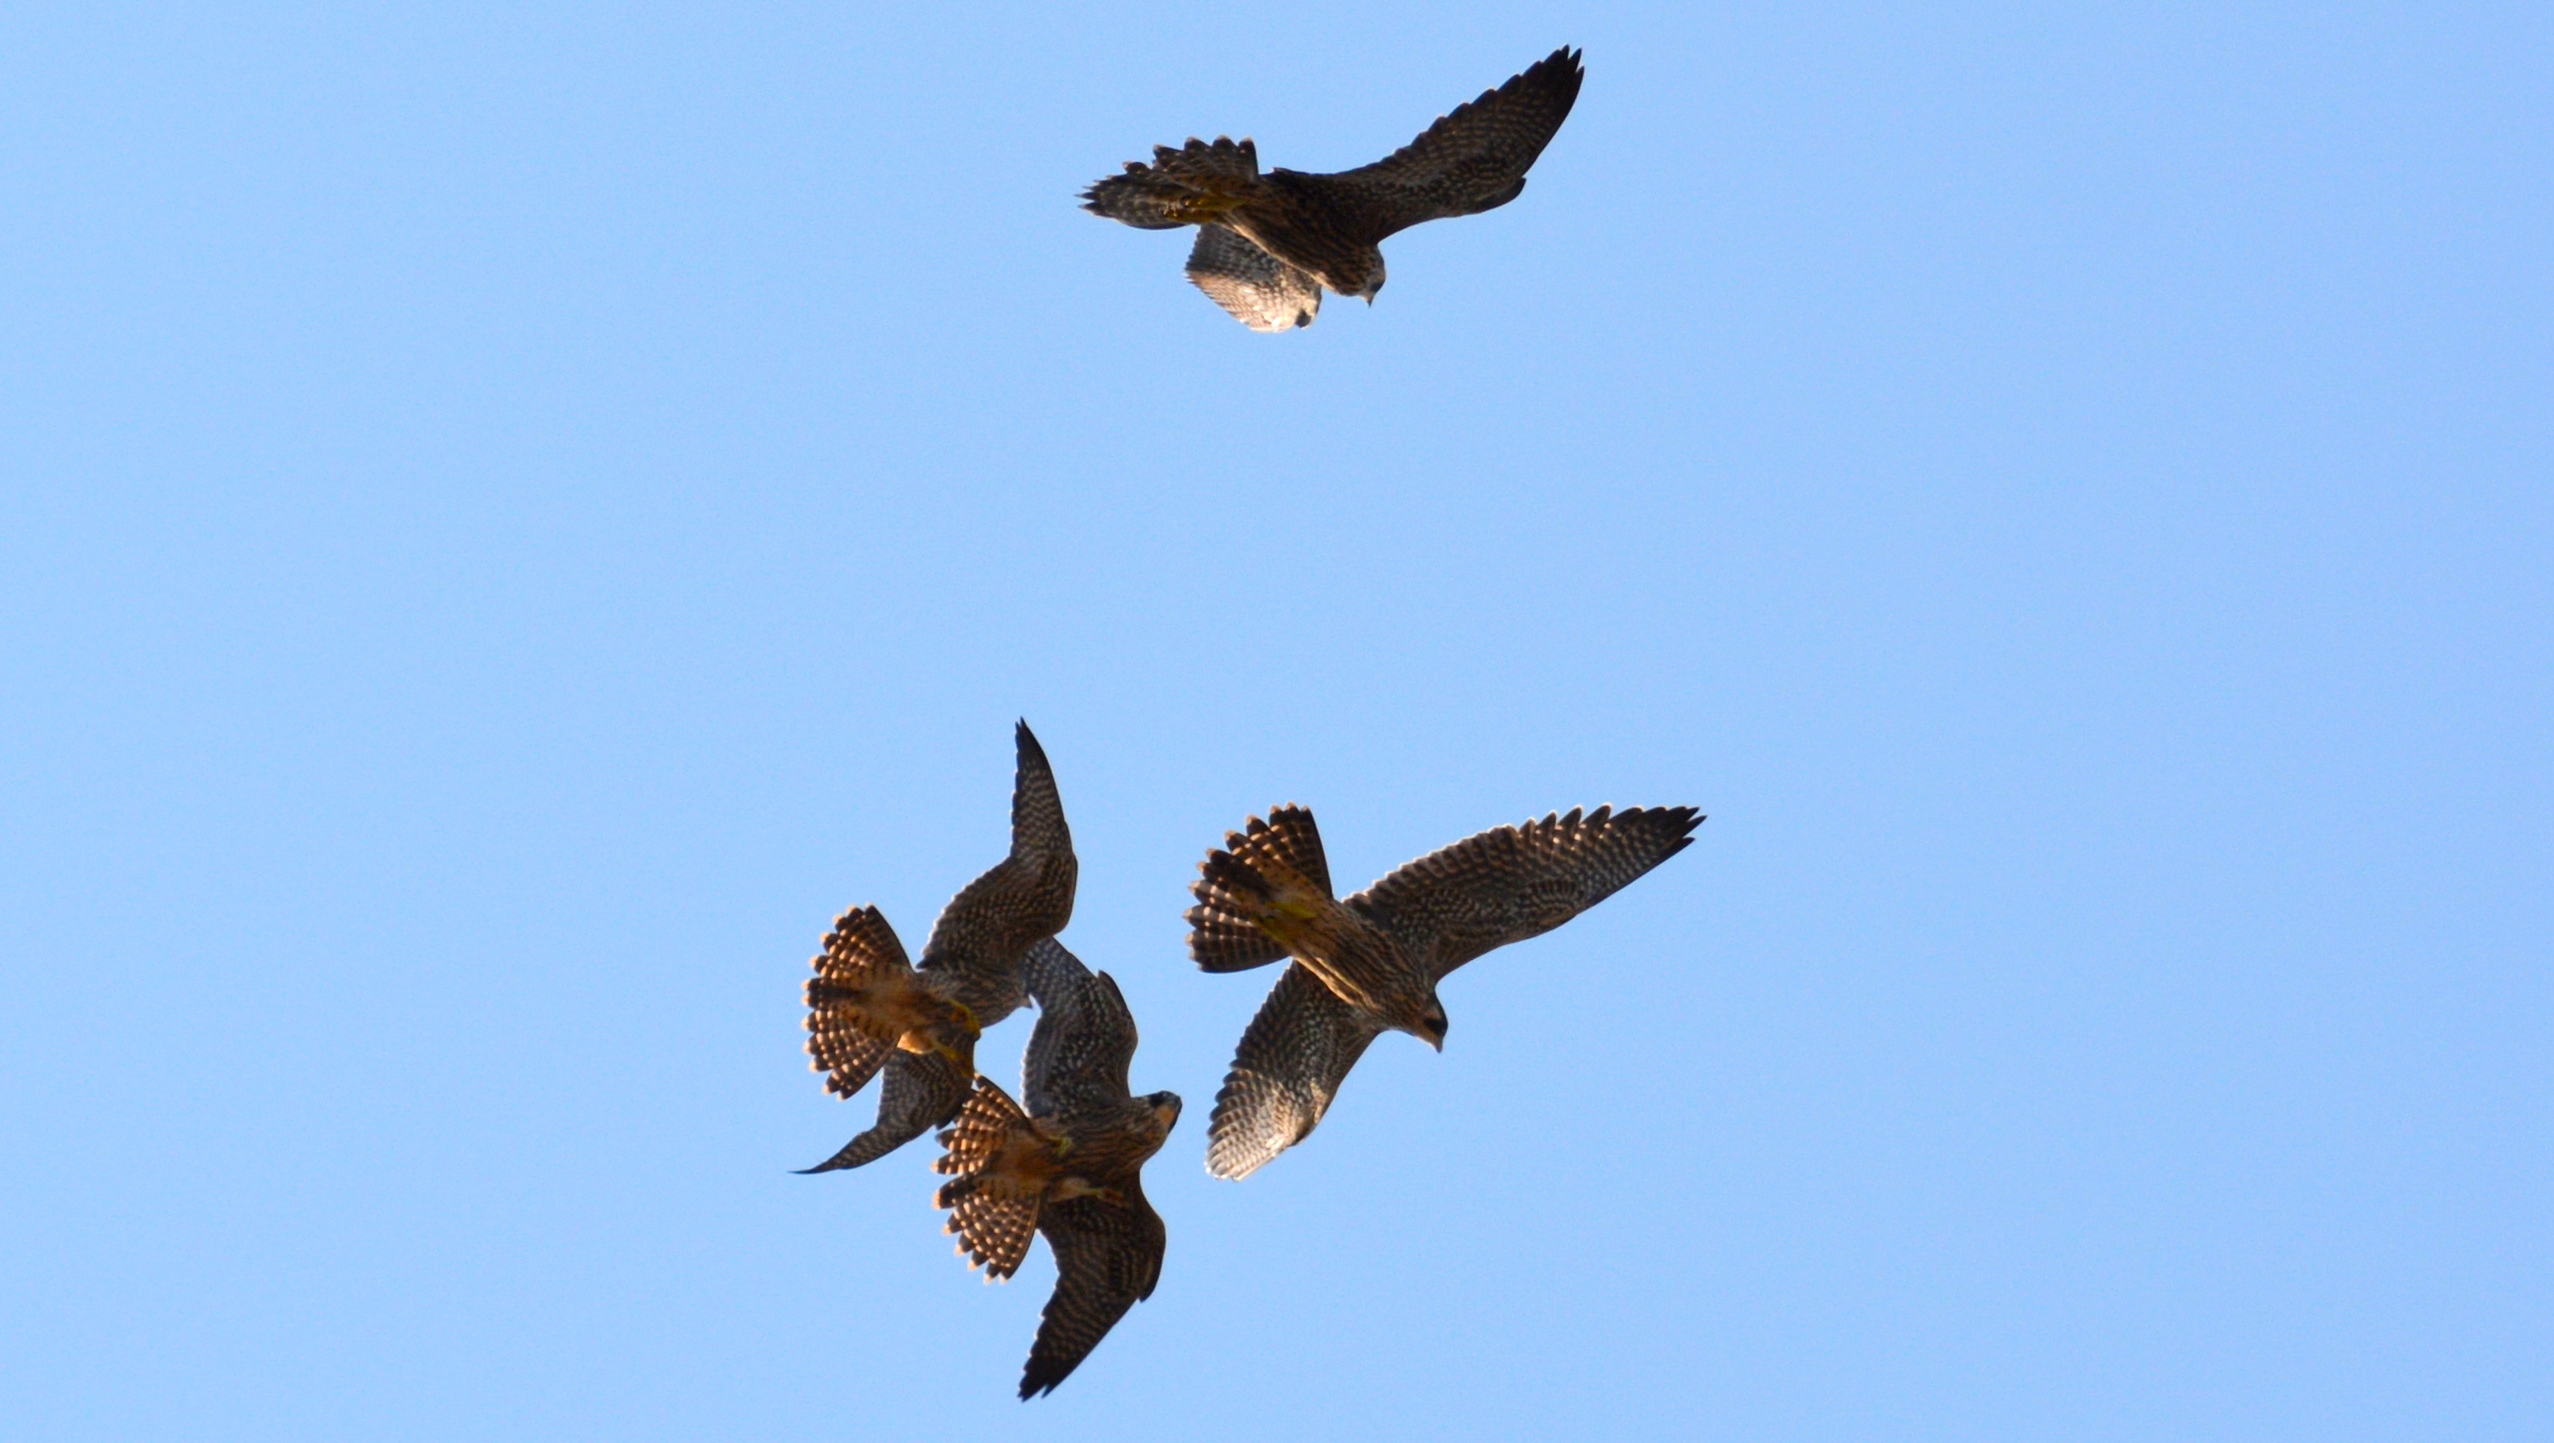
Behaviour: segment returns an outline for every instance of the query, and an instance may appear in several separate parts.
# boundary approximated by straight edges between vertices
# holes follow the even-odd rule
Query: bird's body
[[[1442,1038],[1442,1009],[1435,1006],[1433,975],[1391,932],[1333,897],[1324,866],[1308,872],[1300,858],[1320,856],[1320,842],[1309,811],[1279,808],[1268,823],[1252,818],[1249,832],[1228,836],[1227,849],[1211,853],[1203,865],[1198,897],[1227,919],[1239,919],[1314,973],[1328,990],[1358,1012],[1439,1046]]]
[[[1556,928],[1687,846],[1700,816],[1691,808],[1577,811],[1480,833],[1407,864],[1353,897],[1334,902],[1320,835],[1308,810],[1290,805],[1253,819],[1203,862],[1189,921],[1191,956],[1208,972],[1239,971],[1290,957],[1294,959],[1245,1032],[1209,1123],[1209,1169],[1220,1177],[1245,1177],[1311,1132],[1363,1050],[1384,1030],[1404,1030],[1442,1049],[1448,1023],[1435,989],[1444,976],[1485,952]]]
[[[1387,277],[1379,242],[1412,224],[1493,210],[1521,193],[1528,170],[1570,112],[1584,76],[1577,52],[1564,47],[1498,87],[1442,117],[1406,147],[1373,164],[1338,173],[1260,170],[1254,141],[1190,139],[1183,148],[1156,147],[1152,163],[1128,162],[1123,174],[1100,180],[1083,193],[1086,210],[1142,229],[1201,228],[1186,268],[1192,281],[1244,324],[1262,332],[1307,327],[1318,313],[1322,288],[1372,301]]]
[[[1023,1066],[1026,1108],[984,1077],[941,1139],[946,1150],[934,1168],[953,1177],[936,1195],[965,1254],[991,1278],[1009,1278],[1024,1261],[1034,1234],[1047,1236],[1059,1273],[1023,1378],[1021,1397],[1053,1390],[1135,1302],[1149,1296],[1159,1274],[1167,1233],[1141,1190],[1141,1167],[1159,1150],[1182,1110],[1175,1094],[1130,1095],[1126,1078],[1137,1040],[1135,1025],[1112,978],[1091,972],[1049,938],[1033,946],[1025,969],[1042,1011]]]
[[[955,896],[936,921],[918,966],[910,964],[892,929],[875,907],[856,908],[840,917],[813,964],[817,975],[806,985],[808,1053],[831,1093],[850,1098],[884,1071],[878,1122],[811,1173],[860,1166],[949,1121],[968,1098],[976,1037],[1028,1001],[1022,962],[1032,944],[1063,929],[1071,917],[1079,870],[1050,765],[1024,722],[1018,728],[1011,852]]]

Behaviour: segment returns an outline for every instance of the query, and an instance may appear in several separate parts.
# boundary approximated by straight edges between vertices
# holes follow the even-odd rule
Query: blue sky
[[[0,32],[0,900],[10,1005],[0,1009],[0,1393],[21,1437],[1097,1437],[2530,1438],[2554,1424],[2548,940],[2554,396],[2554,22],[2525,6],[1544,6],[972,7],[956,18],[828,5],[545,8],[445,4],[361,10],[25,4]],[[983,1287],[939,1236],[922,1146],[850,1176],[792,1177],[867,1123],[804,1070],[797,987],[832,915],[874,901],[909,938],[1002,846],[1015,716],[1052,754],[1084,866],[1069,946],[1120,981],[1145,1033],[1133,1080],[1190,1104],[1147,1181],[1172,1237],[1163,1284],[1052,1399],[1011,1400],[1050,1271]],[[1568,928],[1459,973],[1446,1054],[1384,1038],[1314,1139],[1239,1186],[1200,1167],[1210,1099],[1266,976],[1203,977],[1181,955],[1186,880],[1225,827],[1286,799],[1316,808],[1343,884],[1482,827],[1595,802],[1703,807],[1693,848]],[[1361,164],[1564,41],[1586,47],[1586,91],[1515,205],[1392,239],[1388,288],[1286,337],[1245,333],[1180,280],[1185,241],[1084,216],[1073,193],[1152,144],[1229,130],[1300,170]],[[984,1044],[1011,1079],[1027,1014]]]

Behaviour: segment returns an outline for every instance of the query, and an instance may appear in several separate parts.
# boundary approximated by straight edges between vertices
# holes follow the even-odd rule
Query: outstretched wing
[[[1048,758],[1024,719],[1015,723],[1015,786],[1012,807],[1012,856],[1035,859],[1063,858],[1069,861],[1073,855],[1070,833],[1060,801],[1060,795]],[[1071,899],[1068,893],[1064,903],[1069,912]]]
[[[1485,831],[1406,864],[1345,903],[1389,931],[1414,955],[1428,957],[1437,979],[1490,950],[1556,928],[1686,847],[1701,816],[1691,807],[1632,809],[1619,813],[1603,806],[1583,817],[1579,811]]]
[[[1411,143],[1381,161],[1354,170],[1313,178],[1352,221],[1361,239],[1372,242],[1424,221],[1478,213],[1506,203],[1522,191],[1525,175],[1571,111],[1584,77],[1579,52],[1563,47],[1495,89],[1441,117]]]
[[[1348,1072],[1382,1029],[1380,1022],[1350,1007],[1300,961],[1289,965],[1245,1032],[1217,1100],[1209,1130],[1208,1168],[1215,1176],[1236,1180],[1247,1176],[1313,1131]]]
[[[962,1067],[939,1054],[895,1051],[886,1059],[878,1118],[872,1128],[851,1140],[832,1158],[803,1172],[818,1173],[860,1166],[890,1153],[925,1132],[951,1122],[970,1094],[970,1076]]]
[[[1051,1204],[1044,1209],[1037,1225],[1055,1255],[1058,1281],[1045,1309],[1021,1382],[1020,1397],[1025,1399],[1051,1391],[1070,1375],[1134,1303],[1150,1296],[1158,1281],[1166,1247],[1166,1229],[1142,1192],[1139,1179],[1130,1178],[1123,1188],[1123,1202],[1089,1196]]]
[[[1310,326],[1320,309],[1321,286],[1311,275],[1281,260],[1229,228],[1214,224],[1203,224],[1188,259],[1185,272],[1192,283],[1234,317],[1255,331],[1274,332]]]
[[[1114,980],[1105,973],[1093,974],[1052,938],[1031,947],[1027,971],[1041,1011],[1023,1062],[1024,1096],[1029,1113],[1043,1116],[1083,1104],[1104,1105],[1125,1101],[1129,1095],[1128,1069],[1139,1038],[1134,1020]]]
[[[937,918],[922,955],[922,969],[957,973],[960,999],[978,1012],[981,1024],[989,1026],[1020,1003],[1020,957],[1032,941],[1061,931],[1070,920],[1079,870],[1053,775],[1041,746],[1023,721],[1016,728],[1017,759],[1010,854],[959,892]]]

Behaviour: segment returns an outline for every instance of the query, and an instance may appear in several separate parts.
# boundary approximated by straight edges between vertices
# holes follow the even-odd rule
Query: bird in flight
[[[812,964],[816,974],[805,986],[807,1051],[829,1092],[848,1099],[884,1070],[877,1123],[809,1173],[861,1166],[948,1122],[967,1100],[977,1036],[1027,1001],[1021,965],[1031,944],[1064,929],[1073,911],[1078,867],[1053,774],[1042,748],[1024,721],[1015,728],[1017,759],[1010,854],[959,892],[942,911],[915,967],[878,908],[861,906],[841,915]]]
[[[1443,116],[1408,145],[1380,161],[1345,172],[1314,174],[1278,168],[1261,173],[1252,139],[1189,140],[1184,148],[1155,147],[1153,163],[1128,162],[1123,173],[1094,183],[1082,196],[1086,210],[1144,229],[1200,228],[1186,267],[1191,282],[1254,331],[1279,331],[1311,325],[1319,309],[1322,288],[1372,301],[1386,280],[1380,241],[1415,224],[1495,209],[1521,193],[1527,172],[1570,112],[1584,77],[1579,52],[1564,46],[1493,90]]]
[[[1691,807],[1579,811],[1485,831],[1406,864],[1345,901],[1334,899],[1322,843],[1310,810],[1290,804],[1251,820],[1202,862],[1188,919],[1190,956],[1207,972],[1240,971],[1289,957],[1294,959],[1246,1030],[1216,1102],[1209,1129],[1208,1170],[1228,1180],[1245,1177],[1309,1134],[1368,1045],[1384,1030],[1407,1031],[1442,1051],[1448,1021],[1436,988],[1445,975],[1491,950],[1557,928],[1688,846],[1701,816]]]
[[[936,1195],[965,1254],[991,1278],[1010,1278],[1026,1257],[1033,1233],[1046,1236],[1059,1274],[1020,1382],[1021,1399],[1051,1391],[1070,1374],[1135,1303],[1152,1295],[1167,1245],[1164,1225],[1141,1191],[1141,1165],[1158,1151],[1180,1115],[1181,1099],[1170,1091],[1131,1096],[1127,1073],[1139,1036],[1122,994],[1107,973],[1093,973],[1051,937],[1033,945],[1024,970],[1041,1011],[1022,1066],[1025,1107],[984,1076],[940,1141],[946,1150],[934,1169],[954,1177]]]

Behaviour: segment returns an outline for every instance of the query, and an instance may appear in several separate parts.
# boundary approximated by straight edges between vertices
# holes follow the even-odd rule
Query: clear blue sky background
[[[11,7],[0,13],[0,1116],[0,1403],[14,1436],[53,1439],[1096,1437],[2543,1438],[2554,1425],[2549,894],[2554,627],[2554,22],[2542,6],[1313,4],[1293,9],[759,6]],[[949,1254],[921,1145],[854,1175],[792,1177],[868,1122],[804,1070],[797,988],[832,915],[874,900],[910,938],[1003,845],[1014,716],[1051,750],[1084,863],[1070,946],[1121,981],[1146,1033],[1133,1078],[1191,1106],[1148,1181],[1172,1236],[1163,1285],[1051,1400],[1011,1400],[1050,1271],[987,1289]],[[1695,803],[1712,814],[1691,850],[1575,924],[1458,975],[1446,1054],[1386,1037],[1311,1142],[1240,1186],[1202,1171],[1205,1111],[1268,976],[1204,977],[1181,954],[1186,881],[1224,827],[1289,798],[1317,808],[1345,883],[1473,830],[1579,804]],[[1296,336],[1247,334],[1182,283],[1184,241],[1084,216],[1073,193],[1154,143],[1231,130],[1297,169],[1361,164],[1564,41],[1587,47],[1585,95],[1514,206],[1390,241],[1391,285]],[[987,1039],[996,1075],[1015,1078],[1026,1013]]]

